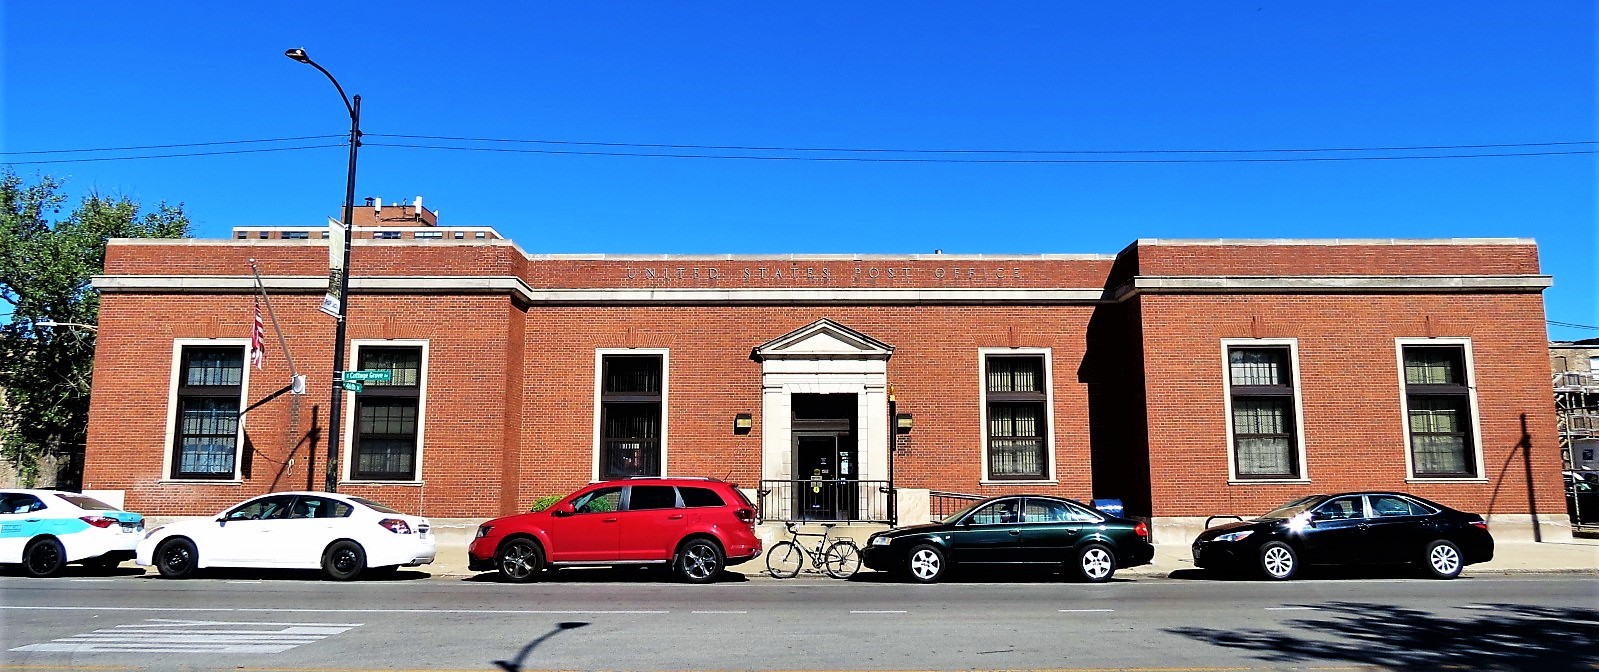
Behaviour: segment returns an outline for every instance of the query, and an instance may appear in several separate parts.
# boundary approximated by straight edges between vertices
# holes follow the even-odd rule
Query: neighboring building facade
[[[1562,451],[1567,468],[1582,470],[1599,470],[1599,338],[1570,342],[1552,342],[1549,347],[1553,376],[1557,423]]]
[[[392,379],[345,396],[338,489],[437,517],[490,518],[596,479],[632,475],[704,475],[736,482],[758,497],[766,519],[925,520],[940,497],[1028,492],[1123,500],[1129,514],[1153,518],[1157,541],[1185,541],[1212,514],[1256,514],[1302,494],[1371,488],[1403,490],[1490,515],[1498,535],[1567,536],[1541,292],[1548,285],[1531,240],[1139,240],[1117,255],[701,256],[528,255],[490,229],[437,227],[419,217],[386,223],[378,206],[357,223],[351,280],[348,369],[392,371]],[[316,309],[327,284],[327,243],[316,229],[240,229],[232,240],[115,240],[108,246],[93,394],[85,488],[125,491],[128,508],[156,515],[200,515],[259,492],[322,487],[334,323]],[[269,325],[265,368],[248,366],[253,301],[249,259],[256,260],[297,369],[311,379],[306,395],[289,394],[290,369]]]

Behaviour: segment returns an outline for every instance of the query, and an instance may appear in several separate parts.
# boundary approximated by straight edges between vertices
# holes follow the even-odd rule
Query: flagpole
[[[248,261],[251,268],[256,288],[267,308],[268,316],[272,323],[277,337],[284,352],[286,362],[291,374],[291,386],[298,382],[299,375],[280,325],[275,316],[270,299],[265,290],[257,265],[257,260],[251,257]]]

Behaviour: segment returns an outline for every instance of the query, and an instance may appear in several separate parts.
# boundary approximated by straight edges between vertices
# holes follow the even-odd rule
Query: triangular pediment
[[[755,359],[887,359],[893,351],[893,347],[830,320],[823,318],[755,348]]]

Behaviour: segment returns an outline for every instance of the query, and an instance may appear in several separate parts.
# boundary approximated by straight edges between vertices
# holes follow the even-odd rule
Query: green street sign
[[[343,372],[343,381],[390,382],[392,379],[392,372],[388,370],[356,370]]]
[[[348,381],[348,380],[341,383],[344,390],[355,392],[362,392],[364,389],[364,383],[357,381]]]

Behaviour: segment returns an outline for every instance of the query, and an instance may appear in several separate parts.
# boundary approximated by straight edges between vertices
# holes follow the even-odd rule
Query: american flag
[[[251,362],[258,370],[264,366],[264,328],[259,299],[255,303],[253,327],[250,346],[251,352]]]

